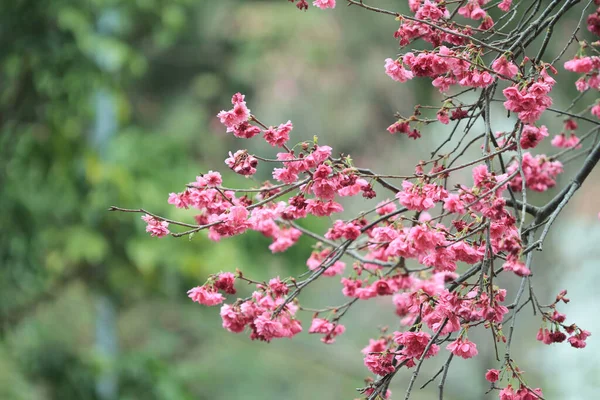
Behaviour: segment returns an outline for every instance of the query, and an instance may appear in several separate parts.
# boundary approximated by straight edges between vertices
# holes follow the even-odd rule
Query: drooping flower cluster
[[[556,179],[557,175],[563,172],[563,167],[561,161],[552,161],[543,155],[532,156],[529,152],[523,153],[522,170],[525,177],[526,187],[534,191],[543,192],[556,185]],[[512,190],[517,191],[522,191],[522,177],[518,173],[510,183]],[[506,168],[508,173],[518,172],[519,168],[518,162],[514,162]]]
[[[149,215],[145,215],[141,217],[143,221],[147,223],[146,230],[149,233],[154,237],[163,237],[169,234],[170,232],[168,228],[169,224],[168,222]]]
[[[322,343],[331,344],[335,342],[335,337],[340,335],[345,332],[345,327],[340,324],[330,322],[325,319],[315,317],[312,321],[311,326],[309,329],[309,333],[314,334],[320,334],[324,335],[321,339]]]
[[[548,75],[544,69],[543,69],[538,80],[527,84],[523,87],[517,85],[513,85],[503,90],[503,93],[506,99],[503,106],[508,110],[517,113],[519,118],[523,123],[532,124],[538,120],[546,109],[552,105],[552,98],[548,95],[556,81]]]
[[[240,333],[247,327],[250,331],[250,339],[259,340],[268,342],[275,338],[291,338],[302,331],[301,322],[294,317],[299,307],[293,304],[286,304],[284,299],[289,290],[286,284],[281,282],[279,278],[272,278],[267,285],[258,284],[257,289],[249,299],[239,300],[233,304],[224,304],[220,312],[224,328],[231,332]],[[280,308],[278,315],[273,318],[273,312]]]
[[[577,124],[573,119],[569,119],[565,121],[564,128],[566,130],[557,135],[552,139],[551,143],[554,147],[563,148],[575,148],[577,149],[581,147],[580,143],[580,139],[576,136],[575,132],[578,128]],[[567,133],[569,134],[567,138]]]

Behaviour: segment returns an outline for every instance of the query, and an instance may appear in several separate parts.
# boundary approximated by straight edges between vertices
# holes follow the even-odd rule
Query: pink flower
[[[431,339],[431,336],[427,333],[422,331],[414,332],[409,331],[405,332],[394,332],[394,341],[398,344],[403,346],[401,352],[404,357],[409,358],[420,358],[423,354],[427,346]],[[424,358],[428,358],[434,356],[439,350],[439,346],[432,344]]]
[[[309,329],[308,333],[321,333],[325,334],[329,332],[332,328],[333,324],[327,320],[319,318],[313,318],[311,325]]]
[[[527,388],[523,387],[521,387],[515,394],[514,400],[538,400],[543,397],[543,394],[541,389],[540,388],[536,388],[531,391]]]
[[[334,199],[338,189],[340,188],[340,182],[337,176],[329,176],[332,171],[331,167],[324,164],[320,164],[317,168],[314,173],[313,177],[314,177],[313,183],[311,187],[313,193],[319,198],[325,200],[332,200]]]
[[[509,257],[503,265],[503,271],[512,271],[517,275],[522,277],[531,275],[531,271],[527,268],[525,264],[517,259]]]
[[[385,339],[380,339],[376,340],[372,339],[369,339],[369,345],[362,349],[361,352],[366,355],[370,353],[380,353],[386,350],[387,346],[387,343]]]
[[[515,393],[511,385],[508,385],[506,388],[502,389],[499,393],[499,400],[521,400],[516,397],[515,398]]]
[[[377,214],[381,215],[385,215],[390,213],[396,210],[396,206],[393,202],[388,199],[377,204],[377,208],[376,210]]]
[[[306,263],[310,270],[315,270],[323,265],[325,260],[328,259],[329,254],[331,253],[331,249],[327,248],[321,251],[313,251],[310,256]],[[324,276],[333,276],[341,274],[344,270],[346,266],[344,262],[338,260],[328,267],[323,273]]]
[[[218,215],[211,215],[210,222],[215,222],[219,221],[221,222],[211,227],[209,231],[217,233],[222,236],[232,236],[240,234],[246,231],[250,227],[250,223],[248,221],[248,210],[242,206],[232,206],[228,211]]]
[[[367,368],[373,373],[377,375],[383,376],[394,371],[396,367],[392,364],[394,357],[392,353],[385,352],[381,354],[367,354],[364,359],[364,363]]]
[[[227,111],[223,111],[219,112],[217,116],[220,120],[220,122],[228,128],[227,131],[232,132],[235,126],[247,121],[250,115],[250,110],[246,107],[246,103],[244,100],[245,96],[237,92],[232,98],[233,109]]]
[[[589,31],[599,36],[600,36],[600,8],[598,9],[597,9],[595,13],[590,14],[587,19],[587,27],[588,31]]]
[[[486,15],[483,19],[483,20],[478,29],[483,30],[488,30],[494,27],[494,22],[492,18],[488,15]]]
[[[594,67],[594,62],[592,57],[582,57],[580,58],[575,58],[564,63],[564,68],[569,71],[578,73],[583,74],[590,72]]]
[[[438,75],[444,74],[449,71],[449,66],[445,58],[443,58],[434,53],[421,53],[416,56],[411,52],[404,54],[402,61],[405,64],[409,66],[414,76],[423,77],[430,77],[434,78]]]
[[[243,331],[247,323],[250,321],[244,316],[239,308],[235,308],[228,304],[224,304],[221,309],[220,313],[222,320],[222,326],[227,330],[234,333],[239,333]]]
[[[345,327],[343,325],[337,324],[332,323],[327,320],[319,318],[313,318],[309,332],[311,334],[313,333],[326,335],[320,340],[327,344],[331,344],[335,342],[335,337],[341,335],[345,331]]]
[[[469,19],[478,20],[486,16],[486,12],[482,9],[477,1],[470,0],[468,4],[458,9],[458,13],[464,17]]]
[[[409,134],[410,130],[410,126],[408,122],[402,121],[397,121],[388,127],[387,130],[390,134],[400,133]]]
[[[306,201],[306,210],[313,215],[322,217],[331,215],[331,214],[344,211],[342,205],[331,200],[326,202],[319,200],[310,199]]]
[[[170,193],[168,200],[169,205],[170,204],[175,205],[176,208],[181,208],[179,209],[185,208],[186,210],[189,206],[190,201],[189,196],[189,191],[185,190],[187,191],[180,193]]]
[[[332,148],[328,146],[318,146],[312,153],[305,157],[304,162],[306,169],[314,168],[330,157],[332,153]]]
[[[342,238],[342,237],[349,240],[356,240],[361,234],[361,227],[353,222],[346,223],[341,220],[335,221],[333,226],[325,235],[325,237],[331,240],[336,240]]]
[[[459,241],[448,247],[454,252],[456,260],[465,262],[469,264],[474,264],[482,260],[485,252],[481,249],[470,245],[464,241]]]
[[[375,388],[368,388],[362,395],[367,398],[373,394],[375,390]],[[388,389],[383,397],[383,400],[387,400],[391,399],[392,391]],[[381,394],[377,395],[381,397],[383,395]]]
[[[295,183],[298,178],[297,172],[292,169],[290,169],[288,164],[288,166],[283,168],[274,168],[272,175],[275,180],[288,184]]]
[[[195,302],[208,306],[212,306],[217,305],[223,302],[224,298],[222,294],[218,293],[214,288],[208,289],[204,286],[199,286],[191,289],[187,292],[189,298],[190,298]]]
[[[562,164],[558,161],[551,161],[544,155],[533,156],[528,152],[523,153],[522,169],[525,175],[526,187],[539,192],[543,192],[556,185],[555,179],[557,175],[563,172]],[[522,191],[522,179],[519,173],[508,183],[513,191]],[[518,169],[518,165],[516,161],[507,166],[507,173],[512,174]]]
[[[253,322],[256,328],[256,332],[260,335],[262,340],[269,341],[274,338],[279,338],[285,335],[283,326],[281,322],[276,320],[271,319],[269,313],[264,313],[257,317]]]
[[[505,12],[508,12],[512,4],[512,0],[502,0],[501,3],[498,4],[498,8],[501,10]]]
[[[357,178],[355,183],[341,188],[336,191],[341,197],[354,196],[367,189],[369,185],[367,181],[361,178]],[[340,186],[344,182],[340,181]]]
[[[288,123],[281,124],[276,128],[271,127],[264,131],[264,138],[271,146],[276,147],[283,147],[289,139],[289,134],[293,128],[291,121],[286,122]]]
[[[582,77],[575,82],[576,89],[580,92],[584,92],[585,90],[589,89],[589,84],[585,77]]]
[[[521,134],[520,142],[522,149],[527,149],[536,147],[540,143],[543,138],[548,136],[548,132],[547,127],[543,125],[539,128],[533,125],[525,125]]]
[[[442,108],[436,113],[436,117],[440,123],[448,125],[450,121],[448,114],[448,112],[446,108]]]
[[[229,153],[230,157],[225,160],[225,163],[235,172],[241,175],[248,176],[253,175],[256,171],[256,167],[258,163],[257,159],[251,155],[248,154],[247,150],[238,150],[235,154]]]
[[[218,275],[218,279],[214,283],[215,288],[223,291],[229,294],[236,294],[236,290],[234,286],[235,281],[235,277],[233,273],[229,272],[225,272]]]
[[[324,9],[331,8],[335,8],[336,4],[336,1],[334,0],[315,0],[314,2],[313,0],[313,5],[319,8]]]
[[[390,58],[385,59],[385,71],[387,75],[395,81],[404,82],[413,78],[413,74],[410,70],[405,69],[401,62],[397,60],[393,60]]]
[[[478,353],[476,346],[476,344],[464,338],[460,337],[453,342],[447,345],[446,349],[450,351],[455,355],[461,357],[465,359],[471,358],[477,355]]]
[[[579,333],[569,338],[568,341],[572,347],[577,348],[582,348],[586,347],[586,342],[584,341],[588,338],[587,337],[591,336],[591,333],[585,330],[581,330]]]
[[[435,185],[426,186],[422,187],[414,184],[406,180],[402,182],[403,191],[397,193],[396,197],[402,205],[411,210],[420,211],[424,211],[433,208],[435,205]]]
[[[235,126],[231,129],[235,137],[249,139],[259,134],[261,131],[259,127],[252,125],[251,126],[249,122],[245,121]]]
[[[528,87],[521,90],[515,85],[509,87],[502,90],[507,101],[503,102],[506,109],[517,113],[520,120],[525,123],[531,124],[538,120],[545,109],[552,105],[552,100],[548,95],[552,88],[551,84],[548,83],[543,80],[539,80]]]
[[[600,104],[595,104],[591,109],[591,114],[598,118],[600,118]]]
[[[449,194],[444,200],[444,204],[443,208],[449,212],[453,213],[464,214],[466,210],[465,205],[460,199],[460,197],[456,194]]]
[[[435,21],[445,17],[449,17],[449,12],[444,8],[439,7],[437,4],[433,3],[429,0],[424,0],[424,2],[421,6],[417,11],[414,17],[420,20],[429,19]]]
[[[485,375],[485,379],[490,382],[493,383],[499,380],[499,371],[495,369],[489,369]]]
[[[302,232],[295,228],[292,227],[288,228],[284,228],[276,230],[273,235],[274,242],[268,248],[274,253],[287,251],[286,250],[296,243],[302,234]]]
[[[560,133],[562,134],[557,135],[553,138],[551,142],[552,146],[560,148],[579,148],[581,147],[580,143],[580,139],[572,132],[567,139],[565,133]]]
[[[279,277],[274,278],[270,279],[269,284],[269,288],[275,297],[278,298],[285,296],[289,291],[289,289],[287,285],[281,281]]]
[[[221,185],[222,183],[222,178],[220,173],[219,172],[209,171],[209,172],[198,178],[202,178],[199,181],[197,177],[197,182],[199,183],[203,182],[205,184],[201,186],[212,187],[217,187]]]
[[[495,60],[492,64],[492,68],[497,74],[504,75],[499,77],[502,79],[505,79],[504,76],[512,78],[518,73],[518,67],[512,62],[507,60],[505,56],[501,56]]]
[[[161,238],[169,234],[170,232],[168,228],[169,223],[163,220],[158,219],[149,215],[145,214],[140,218],[147,223],[146,232],[150,233],[152,237],[157,237]]]

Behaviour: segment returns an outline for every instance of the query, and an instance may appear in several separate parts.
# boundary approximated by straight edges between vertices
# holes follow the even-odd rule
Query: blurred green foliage
[[[186,73],[165,72],[175,52],[196,28],[190,21],[212,21],[212,8],[193,7],[188,0],[127,0],[19,0],[0,3],[1,128],[0,139],[0,223],[3,228],[0,234],[0,323],[3,338],[0,353],[1,399],[94,399],[94,381],[102,368],[118,369],[120,398],[180,399],[191,398],[191,391],[167,359],[172,355],[172,340],[154,340],[161,348],[124,349],[116,365],[104,365],[102,355],[94,352],[94,297],[99,293],[108,294],[116,303],[120,316],[138,303],[162,299],[176,309],[185,299],[185,289],[202,282],[207,274],[260,261],[267,240],[250,236],[213,245],[201,234],[190,243],[186,240],[157,241],[144,235],[139,215],[117,215],[106,212],[109,205],[142,206],[172,216],[185,217],[166,206],[167,192],[177,190],[203,169],[204,156],[212,152],[226,154],[225,145],[204,137],[213,102],[232,84],[219,77],[217,60],[228,55],[221,50],[230,46],[228,37],[213,37],[205,58],[197,56],[197,48],[182,57]],[[97,93],[107,93],[116,105],[118,133],[106,139],[94,137],[94,103]],[[182,96],[183,85],[191,85]],[[299,254],[289,253],[288,261]],[[131,327],[126,326],[123,341]]]
[[[235,355],[227,350],[218,356],[215,349],[226,344],[242,354],[249,339],[232,335],[223,340],[217,310],[205,310],[188,302],[184,291],[203,282],[208,274],[242,267],[258,279],[304,271],[304,262],[311,249],[307,239],[284,255],[269,256],[268,240],[256,234],[213,243],[200,233],[191,240],[157,240],[146,235],[139,214],[116,214],[107,212],[108,206],[143,207],[173,218],[191,218],[190,214],[173,209],[165,203],[169,192],[179,190],[199,173],[222,165],[232,141],[211,132],[213,116],[234,91],[251,92],[251,76],[237,78],[222,65],[232,65],[232,53],[243,63],[257,64],[256,53],[238,52],[239,36],[222,26],[236,2],[192,2],[188,0],[28,0],[0,3],[0,60],[2,88],[0,94],[0,223],[3,228],[0,233],[0,399],[97,399],[96,381],[108,370],[118,376],[118,399],[174,399],[219,398],[217,384],[232,372],[226,365],[215,380],[214,363]],[[97,346],[97,297],[108,296],[116,306],[119,350],[116,360],[106,356]],[[99,95],[114,105],[116,133],[103,137],[97,134],[97,125],[105,123],[95,113]],[[249,372],[256,352],[242,357]],[[229,175],[230,184],[245,184],[243,179]],[[240,384],[230,390],[246,391],[250,388]]]

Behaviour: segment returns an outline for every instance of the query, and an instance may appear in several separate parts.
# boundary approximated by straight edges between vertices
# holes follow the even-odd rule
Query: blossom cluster
[[[531,257],[534,243],[533,235],[549,214],[538,220],[539,207],[526,208],[526,191],[545,192],[555,187],[564,167],[558,156],[581,147],[586,135],[577,136],[582,116],[566,111],[563,131],[553,136],[550,143],[561,151],[558,155],[534,154],[550,135],[552,126],[540,123],[544,113],[553,112],[551,95],[559,70],[539,57],[529,58],[505,40],[491,44],[475,38],[481,32],[496,33],[489,0],[450,2],[439,0],[408,0],[411,15],[396,15],[400,25],[393,35],[403,48],[422,40],[432,49],[413,49],[395,58],[384,59],[384,74],[400,84],[417,78],[428,79],[444,99],[438,106],[415,106],[412,116],[400,116],[386,129],[418,140],[427,124],[455,122],[455,127],[466,126],[457,148],[445,154],[431,153],[431,160],[419,162],[410,176],[382,175],[355,166],[351,157],[319,143],[317,138],[292,145],[293,122],[265,126],[250,110],[242,93],[232,95],[231,108],[216,114],[228,133],[239,139],[261,138],[277,151],[273,158],[263,158],[245,149],[230,152],[224,163],[235,173],[250,178],[266,165],[274,165],[267,172],[273,178],[251,189],[231,189],[223,185],[221,173],[212,171],[199,175],[180,192],[169,194],[168,203],[179,209],[193,209],[195,224],[181,223],[145,213],[146,231],[156,238],[170,235],[169,225],[177,224],[189,229],[175,237],[207,229],[209,239],[216,241],[253,230],[272,240],[268,248],[274,253],[287,251],[304,234],[316,240],[311,253],[306,255],[304,280],[274,278],[261,282],[246,278],[240,271],[212,274],[204,284],[188,290],[189,299],[207,306],[221,305],[222,326],[231,333],[248,332],[251,339],[268,342],[278,338],[291,338],[304,330],[298,314],[301,310],[313,313],[308,333],[320,335],[323,343],[332,344],[346,329],[341,320],[355,302],[378,298],[394,307],[400,329],[391,333],[385,327],[362,349],[364,366],[374,375],[388,378],[403,367],[412,368],[444,351],[466,360],[479,355],[478,347],[467,335],[474,329],[490,329],[495,341],[510,347],[511,337],[503,334],[503,324],[519,312],[520,293],[513,305],[507,305],[507,290],[496,285],[495,277],[501,273],[525,281],[533,277]],[[566,324],[566,315],[557,311],[557,304],[569,302],[564,290],[551,305],[540,305],[531,290],[529,299],[543,320],[536,339],[546,344],[567,342],[574,348],[584,348],[591,333],[575,324]],[[502,400],[530,400],[542,397],[542,390],[528,387],[518,366],[509,356],[498,369],[489,369],[485,375]],[[346,302],[340,306],[317,309],[301,306],[298,296],[304,288],[321,276],[333,278]],[[564,70],[581,75],[575,85],[579,91],[600,90],[600,56],[586,56],[583,41],[576,56],[564,63]],[[373,187],[379,184],[394,195],[354,218],[342,219],[343,198],[361,195],[365,202],[378,196]],[[508,112],[512,130],[493,133],[492,104]],[[392,397],[382,380],[370,381],[361,393],[371,399]],[[483,120],[486,132],[465,146],[458,157],[451,159],[479,117]],[[301,220],[310,216],[327,217],[330,223],[322,232],[313,232],[301,226]],[[457,159],[474,143],[480,143],[481,158],[457,165]],[[587,17],[588,31],[600,35],[600,8]],[[248,296],[227,300],[237,294],[236,280],[254,285]],[[481,92],[480,99],[471,104],[458,98],[462,92]],[[336,7],[336,0],[313,0],[312,5],[322,10]],[[494,5],[505,14],[515,10],[511,0],[501,0]],[[600,119],[600,102],[584,110]],[[455,16],[479,23],[478,28],[456,22]],[[309,8],[307,0],[289,0],[302,10]],[[536,220],[525,229],[525,212],[531,212]],[[383,180],[402,179],[400,187]],[[353,5],[369,8],[361,1],[348,1]],[[461,180],[453,186],[448,181],[456,177]]]

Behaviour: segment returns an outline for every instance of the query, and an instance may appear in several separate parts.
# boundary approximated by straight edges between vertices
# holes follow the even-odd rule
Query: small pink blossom
[[[281,281],[279,277],[277,277],[269,280],[269,288],[276,298],[279,298],[285,296],[289,291],[289,289],[287,285]]]
[[[296,243],[302,234],[302,232],[295,228],[292,227],[288,228],[282,228],[274,231],[273,236],[274,241],[268,248],[274,253],[287,251],[286,250]]]
[[[499,377],[499,371],[496,369],[489,369],[485,375],[485,379],[490,382],[493,383],[498,381]]]
[[[221,293],[219,293],[214,289],[208,289],[204,286],[200,286],[190,289],[187,293],[189,298],[190,298],[195,302],[208,306],[213,306],[222,303],[225,299]]]
[[[457,194],[450,193],[444,200],[444,204],[443,208],[447,211],[453,213],[464,214],[466,210],[464,202],[460,198]]]
[[[396,60],[392,60],[390,57],[385,60],[385,71],[387,75],[395,81],[404,82],[413,78],[413,73],[409,70],[405,69],[403,65],[400,61]]]
[[[246,325],[250,321],[243,314],[239,308],[235,308],[228,304],[224,304],[221,309],[220,313],[222,320],[222,326],[227,330],[234,333],[239,333],[243,331]]]
[[[335,221],[333,226],[325,235],[326,239],[335,240],[342,238],[350,240],[356,240],[361,234],[361,228],[359,225],[352,222],[346,223],[341,220]]]
[[[504,76],[511,78],[517,75],[518,71],[518,67],[512,62],[507,60],[507,58],[503,55],[495,60],[492,64],[492,68],[497,74],[504,75],[499,77],[502,79],[505,79]]]
[[[579,333],[569,338],[568,341],[572,347],[577,348],[585,348],[586,346],[586,340],[591,334],[590,332],[585,330],[581,330]]]
[[[502,0],[501,3],[498,4],[498,8],[503,11],[506,12],[508,12],[512,4],[512,1],[514,0]]]
[[[469,19],[478,20],[485,17],[487,15],[485,11],[480,6],[478,1],[470,0],[467,5],[459,8],[458,13],[464,17]]]
[[[276,338],[284,337],[285,333],[284,328],[281,322],[271,318],[269,313],[264,313],[256,318],[253,322],[256,328],[256,332],[260,335],[262,340],[269,341]]]
[[[391,353],[385,352],[381,354],[367,354],[364,359],[364,363],[367,368],[373,373],[377,375],[383,376],[394,371],[396,367],[393,365],[394,355]]]
[[[553,138],[551,142],[552,146],[560,148],[579,148],[581,147],[580,143],[580,139],[573,133],[570,134],[568,138],[565,134],[566,133],[562,133],[557,135]]]
[[[226,111],[222,111],[217,115],[219,118],[221,123],[227,127],[229,132],[233,130],[234,126],[241,124],[243,122],[247,121],[250,115],[250,110],[246,107],[246,103],[244,100],[245,96],[237,92],[232,98],[233,109]]]
[[[317,7],[322,9],[335,8],[336,4],[336,0],[315,0],[314,2],[313,0],[313,5]]]
[[[167,221],[161,220],[149,215],[145,214],[140,218],[147,223],[146,232],[150,233],[152,237],[157,237],[161,238],[169,234],[170,232],[168,228],[169,224]]]
[[[235,154],[229,153],[230,157],[225,160],[225,163],[235,172],[241,175],[248,176],[254,175],[256,172],[256,167],[258,163],[257,159],[248,153],[247,150],[238,150]]]
[[[594,67],[594,61],[592,57],[582,57],[580,58],[575,58],[564,63],[564,68],[569,71],[578,73],[583,74],[590,72]]]
[[[236,290],[234,286],[235,281],[235,277],[233,273],[229,272],[225,272],[218,275],[218,277],[214,284],[215,288],[223,291],[229,294],[236,294]]]
[[[337,203],[332,200],[326,202],[319,200],[310,199],[306,201],[306,210],[313,215],[322,217],[325,216],[329,216],[334,213],[342,212],[343,208],[341,204]]]
[[[396,210],[396,206],[393,202],[388,199],[386,200],[381,202],[377,204],[376,212],[380,215],[385,215],[390,213]]]
[[[398,344],[403,346],[401,353],[405,358],[420,358],[423,354],[427,346],[431,339],[431,336],[427,333],[422,331],[414,332],[408,331],[406,332],[394,332],[394,341]],[[439,350],[439,346],[432,344],[425,355],[425,359],[434,356]]]
[[[448,114],[448,110],[446,108],[442,108],[436,113],[436,117],[440,123],[448,125],[450,121]]]
[[[335,324],[324,319],[318,318],[313,318],[309,332],[310,333],[322,334],[325,335],[321,340],[323,342],[327,344],[331,344],[335,342],[335,337],[340,335],[345,332],[345,327],[339,324]]]
[[[380,339],[376,340],[372,339],[369,339],[369,345],[362,349],[361,352],[366,355],[370,353],[380,353],[386,350],[387,346],[387,343],[385,339]]]
[[[310,270],[315,270],[323,265],[325,260],[327,260],[330,253],[331,253],[331,249],[327,248],[320,251],[313,251],[306,264]],[[328,267],[323,273],[324,276],[333,276],[341,274],[344,270],[346,266],[344,262],[338,260]]]
[[[539,128],[533,125],[525,125],[521,134],[520,142],[522,149],[528,149],[536,147],[542,140],[545,137],[549,136],[546,126],[543,125]]]
[[[465,359],[471,358],[477,355],[478,353],[477,349],[476,344],[463,337],[460,337],[451,343],[446,346],[446,349],[450,351],[455,355],[461,357]]]
[[[289,139],[289,134],[293,128],[291,121],[286,122],[288,123],[281,124],[276,128],[271,127],[264,131],[264,138],[271,146],[276,147],[283,147]]]
[[[525,264],[517,259],[511,259],[510,256],[503,265],[503,271],[512,271],[517,275],[522,277],[531,275],[531,271],[527,268]]]

